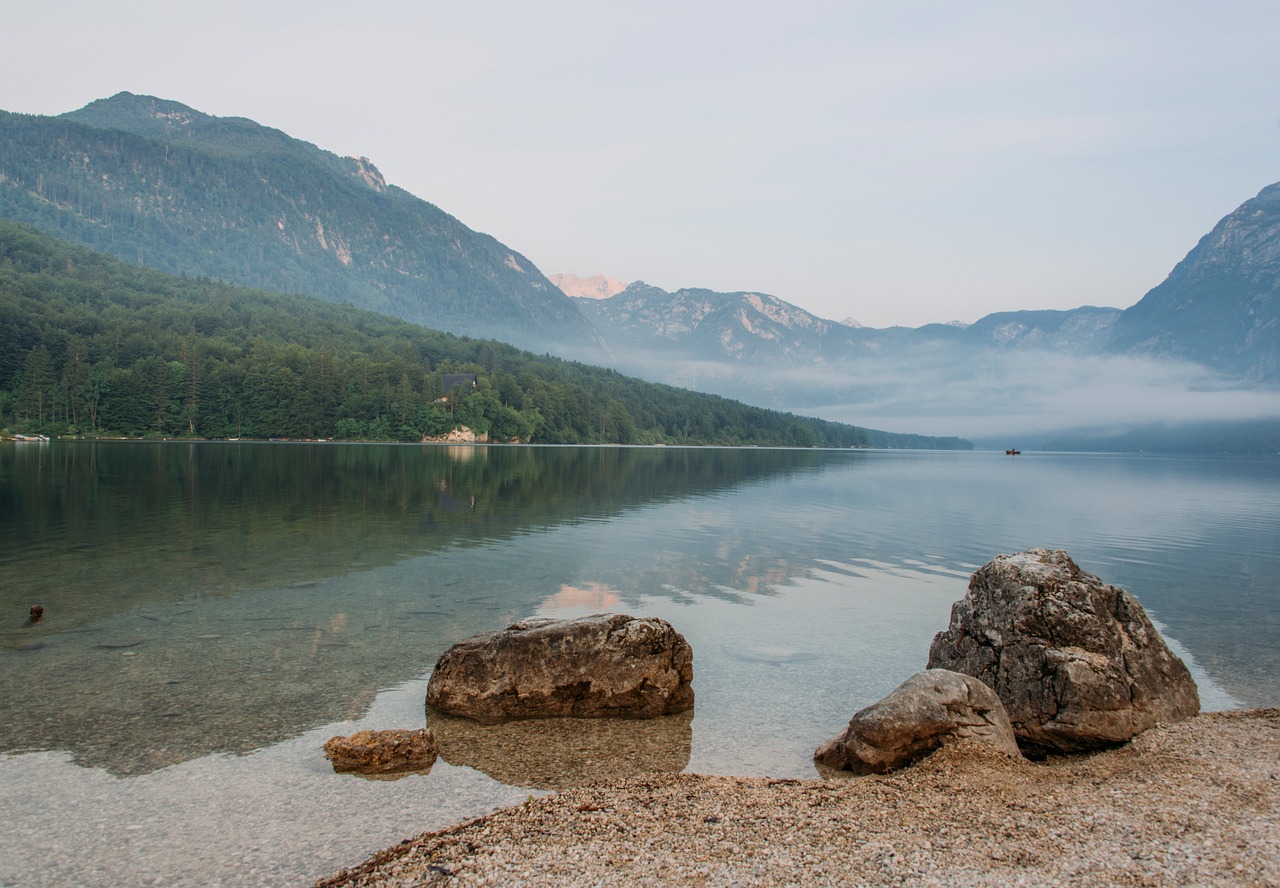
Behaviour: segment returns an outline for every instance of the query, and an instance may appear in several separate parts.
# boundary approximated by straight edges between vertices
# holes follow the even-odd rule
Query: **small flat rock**
[[[403,774],[428,771],[438,757],[438,746],[435,735],[431,730],[423,728],[415,730],[396,729],[390,730],[364,730],[349,736],[336,736],[327,741],[323,748],[335,771],[373,776]]]

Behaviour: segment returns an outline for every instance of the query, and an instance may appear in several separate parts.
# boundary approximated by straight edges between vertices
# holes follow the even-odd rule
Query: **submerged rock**
[[[414,730],[364,730],[349,736],[336,736],[327,741],[323,748],[335,771],[376,776],[422,772],[430,769],[438,756],[438,744],[432,731],[426,728]]]
[[[764,646],[743,647],[734,645],[724,645],[723,650],[731,658],[745,662],[763,663],[774,666],[778,666],[795,663],[809,662],[821,659],[822,655],[816,652],[800,650],[786,647]]]
[[[583,718],[606,717],[649,718],[693,709],[692,651],[685,639],[665,620],[614,614],[599,614],[572,620],[540,618],[521,621],[499,631],[475,636],[450,647],[440,658],[428,683],[427,704],[434,709],[486,723],[496,723],[514,719],[566,717]]]
[[[1031,755],[1092,750],[1125,742],[1158,722],[1177,722],[1199,712],[1198,690],[1185,665],[1168,647],[1133,595],[1081,570],[1063,550],[1035,549],[997,557],[973,574],[966,597],[953,606],[949,629],[934,636],[927,666],[955,670],[976,677],[994,689],[1006,707],[1022,750]]]
[[[441,759],[449,764],[474,768],[507,785],[549,790],[561,790],[594,782],[640,777],[658,773],[680,773],[690,764],[692,743],[692,711],[650,719],[599,718],[558,718],[513,720],[500,724],[481,724],[471,719],[431,712],[427,723],[439,739]]]
[[[880,701],[856,713],[843,733],[827,741],[815,751],[814,760],[818,766],[860,774],[883,773],[905,766],[944,745],[965,739],[976,740],[990,745],[1012,756],[1021,757],[1005,707],[992,689],[971,676],[942,669],[930,669],[913,675]]]

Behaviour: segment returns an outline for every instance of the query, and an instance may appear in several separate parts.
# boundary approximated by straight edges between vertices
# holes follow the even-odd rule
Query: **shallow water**
[[[1037,545],[1067,548],[1084,568],[1135,593],[1194,670],[1206,708],[1279,704],[1275,639],[1280,633],[1280,460],[1176,459],[1134,456],[601,448],[461,448],[331,445],[55,443],[0,447],[0,616],[0,710],[0,802],[9,828],[0,833],[0,885],[283,884],[312,880],[405,837],[524,799],[557,783],[652,766],[709,773],[812,777],[811,752],[853,714],[920,668],[971,571],[994,555]],[[333,774],[319,747],[328,737],[366,727],[420,727],[425,679],[438,654],[458,639],[535,614],[568,616],[606,610],[666,617],[688,638],[695,652],[696,712],[625,738],[539,726],[539,738],[455,729],[431,773],[383,782]],[[46,617],[29,625],[26,609],[38,600]]]

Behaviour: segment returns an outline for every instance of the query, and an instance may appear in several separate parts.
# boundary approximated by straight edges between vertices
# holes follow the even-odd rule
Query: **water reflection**
[[[25,614],[34,602],[46,608],[46,624],[64,630],[144,605],[288,586],[386,565],[453,546],[498,540],[562,523],[606,518],[636,506],[725,490],[760,479],[822,469],[824,455],[809,451],[689,450],[646,448],[514,448],[200,443],[56,442],[41,448],[0,448],[0,613]],[[22,642],[0,623],[0,649]]]
[[[63,749],[77,761],[122,775],[137,775],[212,752],[245,753],[325,723],[356,717],[379,688],[427,670],[449,643],[526,617],[548,598],[609,608],[620,599],[577,580],[592,548],[549,550],[540,534],[553,527],[603,529],[618,515],[677,500],[713,496],[747,483],[820,469],[823,455],[807,452],[724,451],[697,455],[675,450],[193,445],[68,444],[41,448],[38,460],[0,447],[0,525],[6,544],[0,554],[0,602],[10,610],[37,593],[47,608],[44,621],[0,631],[0,750]]]
[[[36,449],[0,448],[0,604],[15,617],[0,629],[0,750],[62,749],[83,763],[131,776],[212,752],[244,753],[360,712],[378,689],[427,670],[448,644],[540,612],[555,616],[613,610],[666,617],[685,634],[715,612],[694,653],[715,678],[717,661],[766,670],[764,685],[786,671],[864,661],[892,686],[924,662],[919,655],[880,650],[884,638],[924,648],[964,589],[967,573],[995,554],[1035,545],[1065,546],[1088,569],[1131,590],[1236,698],[1255,705],[1274,703],[1280,606],[1270,579],[1280,568],[1277,463],[1026,457],[1017,462],[969,454],[876,454],[803,451],[246,445],[56,444]],[[792,593],[814,581],[832,592],[829,611],[808,611]],[[797,686],[777,705],[800,709],[822,696]],[[863,640],[862,627],[890,623],[896,630]],[[34,597],[46,608],[38,625],[26,617]],[[853,682],[869,695],[880,678]]]
[[[9,829],[0,832],[0,884],[281,884],[321,875],[405,836],[528,797],[530,787],[600,776],[594,765],[785,777],[812,777],[811,751],[863,708],[925,665],[929,642],[964,592],[969,573],[996,554],[1041,545],[1066,547],[1083,567],[1137,594],[1194,672],[1206,707],[1277,704],[1280,620],[1280,461],[1212,461],[1023,455],[676,450],[187,445],[63,445],[0,448],[0,801]],[[534,615],[565,617],[604,610],[666,618],[693,646],[697,704],[692,720],[621,724],[621,734],[582,745],[606,724],[574,723],[560,738],[442,726],[444,757],[428,774],[386,784],[334,775],[320,748],[329,737],[361,728],[421,727],[426,673],[448,644]],[[327,818],[299,832],[298,813],[324,810]],[[27,858],[30,847],[58,847],[57,859]],[[626,745],[635,730],[659,732],[637,746]],[[40,623],[28,622],[32,603],[46,607]]]
[[[621,603],[621,596],[619,591],[601,583],[587,582],[578,586],[566,585],[561,586],[559,591],[542,602],[542,609],[551,612],[569,609],[584,610],[594,613],[615,610]]]
[[[487,725],[428,709],[427,726],[434,731],[439,742],[441,758],[451,764],[474,768],[505,784],[547,790],[559,790],[603,780],[641,776],[648,773],[679,773],[687,767],[691,758],[693,711],[652,719],[534,719]]]

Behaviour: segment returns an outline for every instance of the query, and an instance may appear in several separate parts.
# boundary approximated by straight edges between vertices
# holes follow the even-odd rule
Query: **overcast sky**
[[[0,109],[54,115],[123,90],[173,99],[217,116],[246,116],[343,155],[367,155],[389,179],[529,257],[545,272],[599,273],[658,286],[767,291],[824,317],[878,326],[975,319],[995,310],[1134,304],[1223,216],[1280,176],[1280,8],[1275,2],[685,2],[327,2],[69,2],[7,4],[0,68]]]

